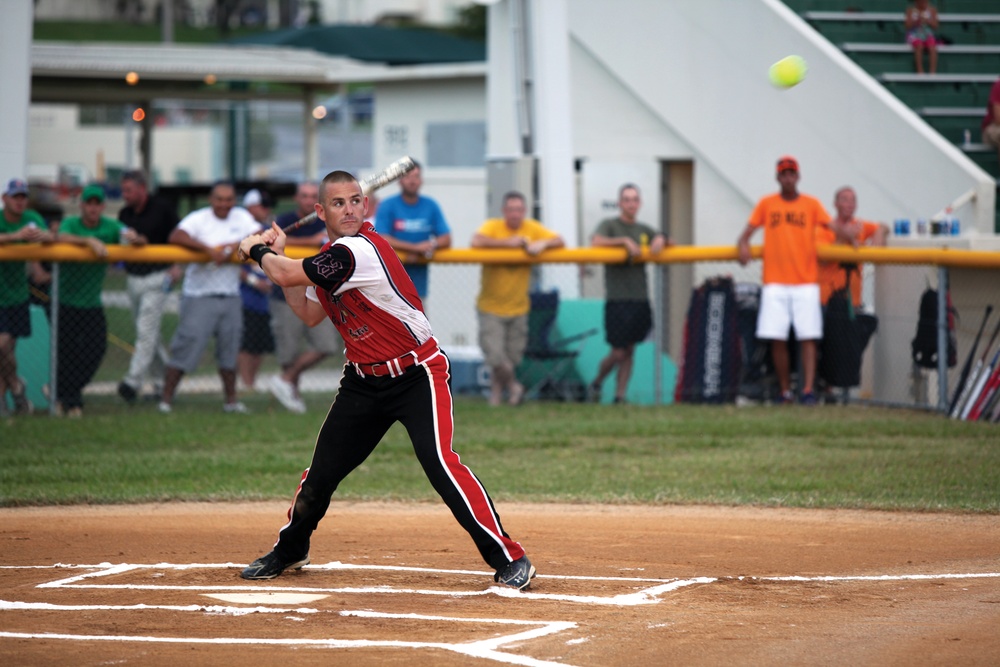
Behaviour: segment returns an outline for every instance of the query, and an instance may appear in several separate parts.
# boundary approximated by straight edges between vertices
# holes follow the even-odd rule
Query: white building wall
[[[8,66],[12,63],[22,63],[30,61],[30,47],[32,36],[32,5],[27,2],[18,2],[6,7],[0,30],[0,73],[0,90],[4,91],[0,102],[0,182],[4,188],[10,178],[24,178],[27,164],[27,143],[25,136],[28,125],[28,105],[30,98],[30,72],[27,67]]]
[[[800,159],[803,175],[801,189],[829,202],[836,187],[849,183],[858,187],[861,216],[877,219],[929,217],[968,189],[977,188],[979,200],[959,213],[964,229],[989,235],[993,225],[994,181],[779,1],[775,0],[701,0],[697,2],[664,2],[657,0],[621,0],[613,4],[571,0],[570,19],[573,61],[576,149],[591,160],[621,160],[624,154],[644,163],[652,159],[692,159],[695,163],[696,200],[695,243],[700,245],[734,241],[757,197],[775,190],[774,164],[778,156],[789,152]],[[806,80],[794,89],[777,90],[768,82],[767,71],[772,63],[792,53],[804,56],[810,67]]]
[[[108,167],[133,168],[140,165],[138,150],[139,133],[136,127],[130,134],[124,126],[79,126],[78,121],[78,107],[71,105],[54,105],[36,104],[31,106],[28,137],[29,153],[29,172],[38,176],[40,180],[52,180],[48,175],[58,173],[59,167],[70,167],[95,179],[102,178],[102,170]],[[172,184],[178,182],[178,174],[187,174],[194,182],[209,182],[222,176],[224,138],[219,127],[168,127],[154,128],[152,132],[152,150],[157,183]]]
[[[430,25],[444,25],[454,23],[457,16],[457,9],[469,4],[469,0],[321,0],[321,14],[325,23],[372,23],[387,15],[412,15],[417,21]]]
[[[486,192],[485,169],[481,167],[457,168],[435,168],[426,165],[426,126],[430,123],[486,120],[485,80],[479,78],[438,81],[379,83],[376,88],[373,162],[380,167],[387,165],[404,155],[409,155],[424,165],[422,193],[437,200],[451,229],[453,247],[468,247],[475,231],[486,217]],[[427,310],[437,337],[445,346],[477,345],[475,301],[479,286],[479,266],[431,267]],[[381,198],[398,194],[398,187],[391,185],[379,193]]]

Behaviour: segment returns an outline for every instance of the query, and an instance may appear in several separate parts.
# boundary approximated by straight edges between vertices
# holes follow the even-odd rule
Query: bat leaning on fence
[[[977,376],[974,385],[970,379],[973,388],[967,400],[960,407],[959,419],[966,420],[979,397],[983,391],[990,376],[1000,361],[1000,347],[995,351],[991,360],[987,365],[986,361],[988,353],[993,349],[995,341],[1000,330],[1000,321],[997,326],[984,353],[982,360],[982,365],[978,370]]]
[[[985,309],[985,314],[970,351],[964,363],[949,406],[948,413],[950,415],[954,413],[964,392],[967,399],[967,383],[976,351],[988,320],[993,309],[992,305],[987,305]]]
[[[988,344],[984,349],[982,355],[977,361],[967,381],[960,397],[954,408],[950,413],[951,418],[957,419],[964,418],[965,408],[970,396],[977,390],[977,386],[983,373],[983,369],[989,357],[989,353],[992,348],[1000,330],[1000,320],[998,320],[997,328],[995,328]]]
[[[984,415],[988,417],[987,408],[990,406],[1000,384],[1000,364],[997,364],[995,359],[994,367],[982,390],[976,399],[968,415],[968,421],[975,421],[983,419]],[[998,350],[998,356],[1000,356],[1000,350]]]

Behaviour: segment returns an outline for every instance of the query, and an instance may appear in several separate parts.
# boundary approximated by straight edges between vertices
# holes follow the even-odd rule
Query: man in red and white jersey
[[[424,472],[462,527],[470,534],[484,560],[497,571],[494,580],[521,590],[528,587],[535,572],[521,545],[506,535],[487,490],[452,448],[454,426],[448,360],[437,344],[414,285],[390,245],[363,218],[367,202],[356,179],[345,171],[333,171],[321,183],[317,214],[325,223],[331,240],[314,256],[299,261],[284,256],[285,236],[278,225],[242,240],[239,252],[257,262],[275,284],[283,287],[287,303],[309,327],[329,317],[345,340],[347,362],[338,394],[319,433],[310,467],[305,471],[273,550],[251,563],[240,575],[246,579],[269,579],[309,563],[310,538],[340,482],[369,456],[391,426],[399,420],[406,428]]]

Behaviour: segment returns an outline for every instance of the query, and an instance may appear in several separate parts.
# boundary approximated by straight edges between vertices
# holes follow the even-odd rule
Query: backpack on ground
[[[914,363],[925,368],[934,369],[938,368],[938,291],[928,287],[921,296],[916,334],[911,343],[911,352]],[[950,293],[946,291],[947,335],[947,367],[954,367],[957,363],[957,348],[955,334],[955,319],[956,311],[951,302]]]
[[[830,387],[854,387],[860,385],[860,373],[863,355],[871,336],[877,331],[878,319],[872,314],[855,312],[850,286],[850,274],[848,274],[847,285],[833,293],[828,300],[823,317],[823,338],[820,345],[820,356],[818,366],[818,374]]]

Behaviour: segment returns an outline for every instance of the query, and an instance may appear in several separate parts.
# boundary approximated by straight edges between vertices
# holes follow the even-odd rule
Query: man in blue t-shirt
[[[450,229],[436,201],[418,193],[422,184],[421,166],[418,165],[399,180],[401,194],[385,199],[378,207],[375,222],[376,231],[399,253],[403,253],[403,263],[426,308],[426,301],[428,282],[428,267],[426,262],[436,250],[449,248],[451,244]]]

